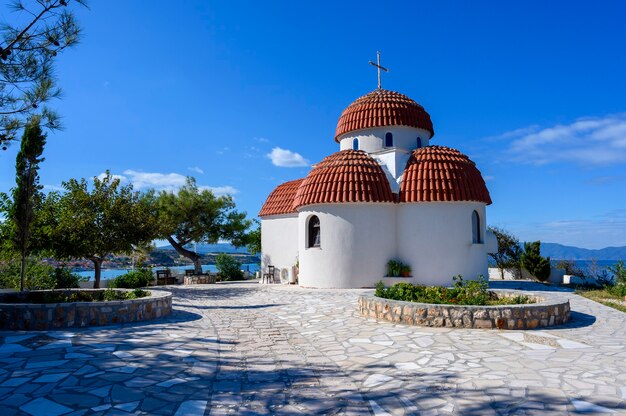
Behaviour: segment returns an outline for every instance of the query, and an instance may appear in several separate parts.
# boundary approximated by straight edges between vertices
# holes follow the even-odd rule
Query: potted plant
[[[410,277],[411,272],[411,268],[409,265],[403,264],[402,265],[400,271],[400,275],[403,277]]]

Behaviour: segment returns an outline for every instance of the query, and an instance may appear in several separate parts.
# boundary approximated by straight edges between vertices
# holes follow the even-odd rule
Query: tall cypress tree
[[[24,291],[24,283],[26,260],[31,251],[31,233],[35,215],[35,208],[41,200],[42,196],[41,191],[42,187],[39,183],[39,164],[45,159],[41,157],[46,141],[46,136],[42,131],[39,117],[34,117],[26,124],[21,143],[21,147],[16,159],[16,186],[13,190],[13,202],[9,212],[9,217],[13,224],[12,239],[21,256],[20,291]]]

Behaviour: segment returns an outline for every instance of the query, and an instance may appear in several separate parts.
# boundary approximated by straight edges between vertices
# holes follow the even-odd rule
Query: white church
[[[357,99],[345,109],[338,120],[335,137],[340,149],[315,165],[305,178],[283,183],[271,192],[260,211],[262,234],[262,269],[267,272],[269,266],[276,267],[276,276],[283,279],[292,274],[296,264],[299,268],[298,283],[304,287],[327,288],[371,288],[386,275],[388,260],[399,260],[411,268],[410,276],[401,280],[417,284],[434,285],[451,285],[453,276],[462,275],[466,280],[488,275],[487,254],[497,250],[496,236],[486,231],[486,206],[492,203],[488,189],[475,163],[456,149],[430,144],[435,131],[429,115],[422,106],[405,95],[379,88]]]

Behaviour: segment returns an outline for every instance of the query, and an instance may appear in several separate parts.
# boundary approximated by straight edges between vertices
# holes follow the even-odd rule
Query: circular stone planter
[[[524,330],[563,324],[570,320],[570,308],[569,301],[550,299],[526,293],[494,290],[501,297],[510,297],[525,295],[536,302],[531,304],[486,306],[433,304],[399,301],[381,298],[370,295],[361,295],[358,300],[358,307],[361,314],[370,318],[411,325],[434,327],[447,327],[460,328]]]
[[[41,304],[33,303],[4,303],[4,298],[10,294],[0,295],[0,329],[9,330],[42,330],[98,326],[152,320],[170,315],[172,310],[172,295],[168,292],[151,290],[151,296],[135,299],[108,301],[78,302]],[[67,289],[59,290],[36,291],[43,292],[67,293],[76,292],[93,292],[104,291],[104,289]],[[114,289],[118,291],[132,291],[129,289]],[[16,296],[13,292],[10,296]]]

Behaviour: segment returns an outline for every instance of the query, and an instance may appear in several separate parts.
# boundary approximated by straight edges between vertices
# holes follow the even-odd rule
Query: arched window
[[[308,221],[308,244],[307,248],[316,247],[320,247],[321,240],[320,229],[320,219],[316,216],[311,216]]]
[[[387,132],[385,136],[385,147],[393,147],[393,135],[391,132]]]
[[[417,149],[421,148],[422,146],[422,141],[420,137],[417,137],[417,141],[416,139],[417,145]]]
[[[482,241],[481,232],[481,227],[479,213],[478,215],[477,211],[473,211],[472,216],[472,243],[475,244],[480,244],[484,241]]]
[[[359,139],[355,138],[354,140],[353,138],[353,142],[352,146],[353,150],[359,150]]]

